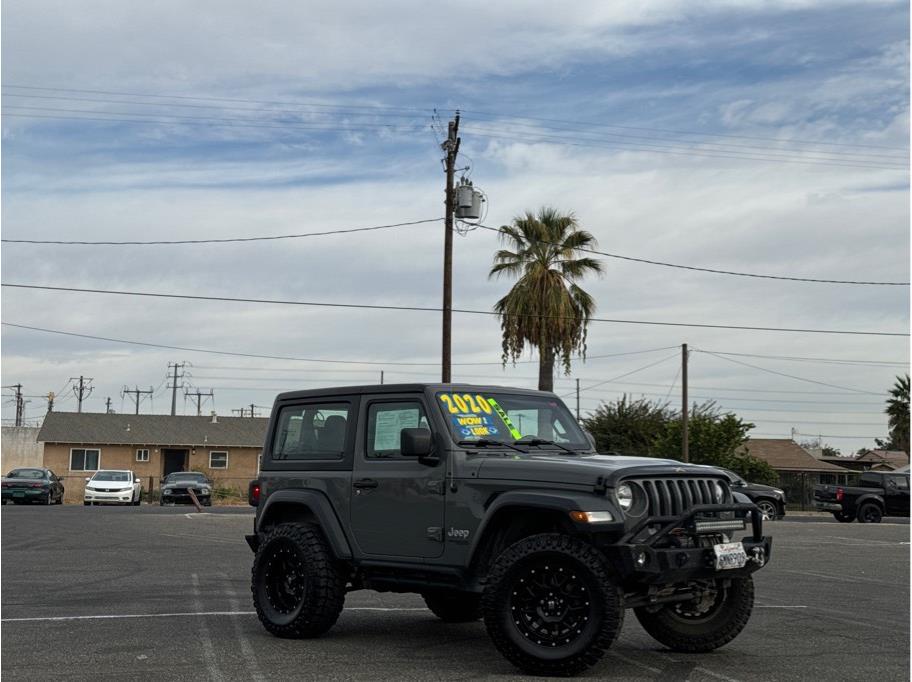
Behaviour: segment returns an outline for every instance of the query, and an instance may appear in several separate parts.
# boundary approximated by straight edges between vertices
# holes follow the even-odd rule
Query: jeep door
[[[352,534],[362,554],[378,557],[432,558],[440,556],[444,550],[443,535],[445,504],[445,467],[442,462],[435,464],[419,462],[416,457],[403,457],[400,450],[401,430],[405,428],[433,428],[429,419],[427,406],[421,394],[372,395],[363,396],[360,409],[359,430],[355,452],[350,509]]]

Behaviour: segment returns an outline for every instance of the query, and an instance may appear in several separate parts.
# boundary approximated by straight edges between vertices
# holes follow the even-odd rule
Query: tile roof
[[[844,473],[846,469],[837,465],[819,460],[790,439],[773,439],[751,438],[741,447],[751,455],[767,462],[774,469],[780,471],[791,471],[840,472]]]
[[[37,438],[38,442],[110,445],[152,445],[246,447],[263,447],[268,423],[268,418],[217,417],[217,422],[210,416],[131,415],[119,414],[54,412],[47,413]]]

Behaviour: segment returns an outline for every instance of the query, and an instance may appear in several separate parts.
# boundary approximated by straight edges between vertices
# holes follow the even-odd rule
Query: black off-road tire
[[[321,636],[334,625],[344,605],[346,579],[336,564],[327,542],[317,526],[310,524],[284,523],[273,527],[259,545],[253,564],[251,588],[256,612],[263,626],[272,634],[284,638],[311,638]]]
[[[859,523],[880,523],[883,516],[882,508],[877,504],[872,502],[862,504],[857,513],[857,519]]]
[[[668,604],[651,611],[649,607],[634,608],[636,617],[642,626],[653,638],[674,651],[693,653],[702,653],[712,651],[726,644],[735,638],[747,624],[753,608],[754,592],[752,576],[733,578],[730,584],[719,597],[722,601],[704,618],[692,620],[678,615],[677,608],[688,608],[682,604]]]
[[[855,516],[848,515],[843,512],[833,512],[834,518],[841,523],[850,523],[855,520]]]
[[[507,548],[492,564],[482,598],[482,610],[487,631],[495,646],[506,659],[525,672],[532,674],[566,676],[577,674],[597,663],[616,639],[622,626],[624,613],[619,594],[603,554],[579,538],[550,532],[528,537]],[[566,598],[568,605],[562,620],[556,624],[554,634],[536,629],[525,610],[549,584],[554,585],[555,601],[558,596]],[[543,582],[531,575],[536,570],[542,570]],[[572,575],[557,586],[565,570]],[[543,645],[538,638],[538,632],[542,632]],[[567,642],[559,641],[567,635]]]
[[[422,595],[427,606],[438,618],[448,623],[461,623],[477,621],[481,616],[481,595],[467,592],[461,592],[453,590],[449,591],[426,591]]]

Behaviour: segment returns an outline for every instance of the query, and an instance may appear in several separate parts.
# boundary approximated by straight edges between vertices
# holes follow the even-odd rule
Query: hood
[[[741,489],[756,492],[764,492],[779,493],[783,489],[763,484],[759,484],[753,483],[748,482],[746,487]],[[739,488],[735,488],[736,490]]]
[[[127,490],[132,489],[134,483],[126,481],[102,481],[92,480],[85,483],[86,488],[99,488],[119,490]]]
[[[575,456],[558,454],[553,452],[524,454],[516,452],[502,456],[486,456],[479,469],[478,478],[493,480],[511,480],[562,483],[589,486],[594,485],[600,476],[610,485],[613,479],[632,474],[641,476],[679,474],[691,474],[697,476],[707,476],[706,468],[685,464],[675,460],[653,458],[592,454]],[[724,478],[720,471],[719,477]]]

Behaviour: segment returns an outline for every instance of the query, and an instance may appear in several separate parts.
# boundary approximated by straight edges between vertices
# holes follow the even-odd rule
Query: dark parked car
[[[868,471],[861,474],[857,486],[833,485],[815,485],[814,498],[815,506],[818,510],[831,512],[839,522],[849,523],[856,519],[861,523],[879,523],[884,516],[910,517],[910,481],[909,473]]]
[[[192,504],[192,500],[188,491],[192,489],[194,494],[202,505],[207,506],[211,505],[212,482],[201,472],[174,472],[161,479],[161,488],[160,505],[171,504]]]
[[[21,468],[10,471],[2,480],[2,503],[6,504],[9,500],[17,504],[28,502],[37,502],[48,505],[53,504],[62,504],[64,496],[64,487],[58,477],[48,468]]]
[[[719,469],[728,476],[734,490],[747,496],[761,511],[764,520],[770,520],[785,517],[786,496],[782,489],[766,485],[747,482],[734,472],[726,469]]]

